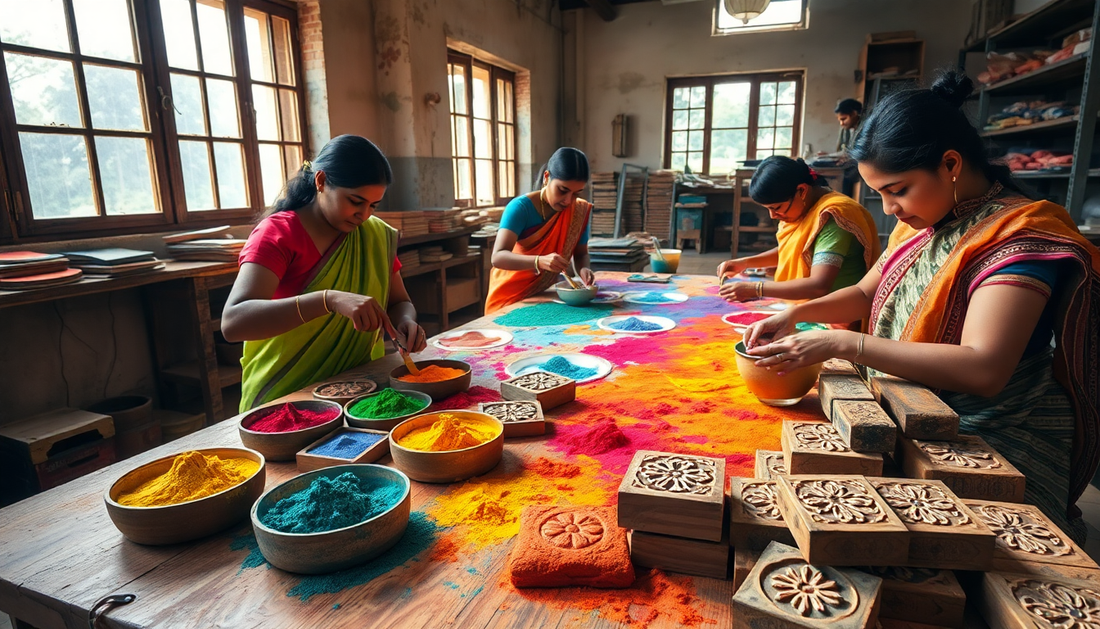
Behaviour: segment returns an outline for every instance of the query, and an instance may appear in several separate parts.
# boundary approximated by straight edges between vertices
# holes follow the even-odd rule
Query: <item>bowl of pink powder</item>
[[[293,461],[298,451],[329,433],[343,426],[343,407],[338,403],[320,400],[298,400],[290,402],[280,402],[255,409],[245,414],[239,422],[238,431],[242,442],[246,447],[259,451],[270,461]]]

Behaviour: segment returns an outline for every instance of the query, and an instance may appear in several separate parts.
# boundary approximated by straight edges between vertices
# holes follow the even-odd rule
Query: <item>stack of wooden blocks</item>
[[[671,237],[672,209],[675,186],[679,172],[670,170],[650,171],[645,200],[646,206],[644,231],[664,241],[670,241]]]
[[[407,238],[429,234],[429,219],[424,211],[397,211],[395,212],[376,212],[373,214],[400,232],[399,233],[400,237]]]
[[[464,213],[468,211],[458,208],[455,209],[431,210],[425,211],[428,221],[429,233],[444,233],[465,227],[464,219]]]
[[[591,220],[592,235],[603,236],[613,235],[617,193],[618,172],[597,172],[591,174],[592,184],[591,202],[594,206]]]

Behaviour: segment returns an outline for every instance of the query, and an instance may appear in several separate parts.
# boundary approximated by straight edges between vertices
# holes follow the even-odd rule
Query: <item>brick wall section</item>
[[[327,93],[328,95],[323,46],[320,0],[298,0],[298,17],[299,39],[303,67],[302,71],[306,92],[306,119],[309,144],[307,151],[310,157],[314,156],[328,140],[330,135]]]
[[[320,16],[320,0],[299,0],[298,5],[299,37],[302,52],[303,66],[303,71],[324,69],[324,60],[322,38],[321,39],[322,28]]]

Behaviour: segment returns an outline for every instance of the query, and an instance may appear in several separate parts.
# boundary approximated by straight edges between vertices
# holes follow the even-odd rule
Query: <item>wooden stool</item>
[[[685,241],[693,241],[697,253],[701,253],[702,242],[701,239],[701,231],[697,229],[695,230],[680,230],[677,235],[677,248],[683,250]]]

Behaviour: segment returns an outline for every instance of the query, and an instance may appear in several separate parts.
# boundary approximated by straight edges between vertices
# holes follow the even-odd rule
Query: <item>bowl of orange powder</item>
[[[503,452],[503,424],[496,418],[485,413],[470,411],[447,411],[420,415],[403,422],[390,431],[390,452],[395,466],[413,480],[429,483],[448,483],[462,481],[487,472],[500,464]]]
[[[343,406],[335,402],[319,400],[296,400],[289,402],[280,402],[252,410],[242,417],[238,426],[238,432],[243,445],[260,452],[270,461],[294,461],[298,451],[343,425]]]
[[[799,402],[815,385],[821,370],[821,363],[808,365],[782,375],[774,368],[770,370],[756,365],[758,357],[748,354],[743,341],[738,341],[735,346],[735,358],[740,374],[749,390],[764,404],[774,406],[790,406]]]
[[[242,448],[210,448],[183,452],[154,460],[126,473],[111,485],[104,497],[109,517],[123,535],[136,543],[154,545],[182,543],[211,535],[248,518],[251,507],[264,491],[266,476],[265,457],[259,452]]]
[[[464,361],[437,359],[420,361],[414,363],[420,373],[416,375],[411,374],[405,365],[401,365],[390,372],[390,384],[395,389],[405,391],[414,391],[427,394],[436,402],[456,393],[467,390],[472,382],[471,366]]]

